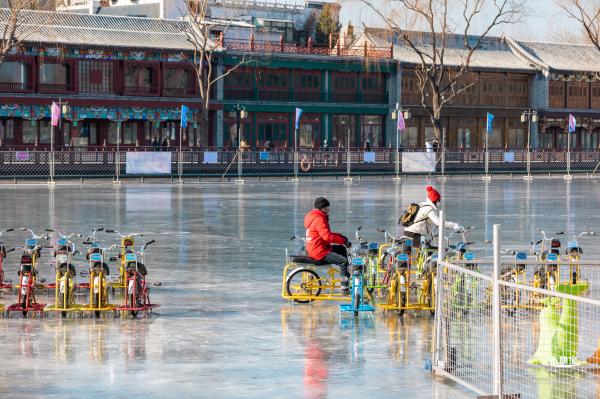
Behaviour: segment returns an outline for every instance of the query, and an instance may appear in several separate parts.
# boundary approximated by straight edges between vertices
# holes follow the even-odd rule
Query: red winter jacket
[[[331,244],[338,244],[342,245],[346,242],[342,235],[336,233],[332,233],[329,226],[328,215],[320,210],[314,209],[306,214],[304,221],[304,225],[306,229],[306,249],[307,255],[315,259],[320,260],[324,258],[327,254],[331,252]]]

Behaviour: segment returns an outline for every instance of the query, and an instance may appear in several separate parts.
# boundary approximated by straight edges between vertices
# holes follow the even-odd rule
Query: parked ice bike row
[[[156,241],[152,240],[143,244],[137,252],[135,248],[135,238],[142,235],[137,233],[123,234],[114,230],[92,229],[85,239],[78,233],[65,234],[48,228],[41,236],[29,229],[22,228],[18,230],[28,232],[30,236],[22,247],[9,248],[0,241],[0,289],[6,291],[17,289],[17,302],[7,307],[0,306],[0,310],[5,310],[6,315],[19,311],[24,317],[30,314],[45,314],[56,312],[65,317],[69,314],[80,315],[91,314],[98,318],[103,314],[123,315],[128,314],[135,317],[141,312],[147,314],[160,305],[151,303],[149,296],[149,285],[146,281],[147,269],[145,263],[145,250]],[[39,279],[39,261],[44,249],[51,249],[52,260],[49,264],[55,275],[54,282],[46,284],[45,279]],[[7,267],[7,255],[14,251],[20,251],[17,274],[18,280],[14,287],[11,281],[5,279]],[[101,231],[109,234],[114,233],[119,236],[119,242],[104,248],[95,235]],[[48,305],[38,302],[36,294],[46,294],[50,290],[54,290],[54,304]],[[122,295],[121,305],[109,303],[109,291],[115,296]],[[111,264],[119,263],[112,268],[118,269],[114,278],[110,278]],[[48,246],[51,234],[58,237],[53,244]],[[5,234],[15,229],[0,230],[0,239]],[[77,248],[78,240],[82,246],[87,247],[84,251]],[[118,256],[110,256],[110,252],[118,249]],[[84,281],[77,282],[77,277],[83,277]],[[86,304],[85,297],[86,289],[88,299]],[[85,256],[85,260],[77,258]]]
[[[351,305],[343,305],[341,310],[351,310],[358,314],[361,305],[367,310],[366,304],[385,310],[397,311],[402,316],[407,310],[416,311],[425,311],[433,315],[435,307],[436,271],[437,249],[426,241],[415,247],[409,237],[395,237],[386,231],[379,228],[379,233],[384,233],[385,241],[381,243],[364,241],[359,235],[360,227],[356,233],[356,242],[350,251],[351,295],[342,295],[339,271],[332,265],[311,258],[305,255],[288,255],[286,250],[286,264],[284,268],[282,284],[282,297],[298,303],[307,303],[324,300],[351,301]],[[449,235],[447,249],[449,256],[474,258],[474,254],[465,251],[471,243],[465,239],[466,231],[462,236],[462,240],[455,244],[451,244]],[[295,236],[291,239],[305,240]],[[318,270],[325,266],[327,271]],[[468,288],[458,288],[464,291]]]
[[[528,250],[506,249],[502,251],[502,255],[510,255],[514,257],[514,263],[505,264],[501,271],[500,279],[514,283],[524,285],[530,285],[536,288],[555,290],[558,285],[578,285],[585,292],[589,290],[589,281],[584,275],[581,265],[583,250],[579,240],[584,237],[596,236],[595,232],[586,231],[572,235],[572,240],[568,242],[565,252],[561,255],[561,245],[560,237],[564,235],[562,231],[555,233],[553,237],[548,237],[544,230],[537,228],[541,236],[540,240],[530,242]],[[540,294],[525,290],[505,288],[502,294],[504,307],[510,315],[517,309],[542,309]]]

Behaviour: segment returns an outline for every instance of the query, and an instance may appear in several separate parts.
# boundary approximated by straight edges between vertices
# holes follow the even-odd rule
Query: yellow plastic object
[[[282,298],[296,301],[306,303],[318,300],[330,300],[350,301],[349,295],[341,293],[341,283],[339,272],[333,267],[319,267],[311,265],[290,262],[285,265],[283,273],[281,294]],[[288,293],[287,280],[294,275],[298,275],[301,274],[301,277],[291,285]],[[322,269],[326,269],[325,274]]]

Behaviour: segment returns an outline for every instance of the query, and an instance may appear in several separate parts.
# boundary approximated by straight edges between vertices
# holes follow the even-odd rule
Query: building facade
[[[61,125],[55,131],[54,142],[58,147],[80,149],[102,148],[111,146],[140,147],[155,145],[179,146],[180,107],[183,103],[190,108],[190,125],[182,132],[183,147],[233,147],[238,141],[232,108],[239,105],[246,108],[250,117],[242,122],[242,138],[253,148],[270,141],[274,147],[287,148],[292,146],[294,134],[298,134],[299,145],[306,147],[361,145],[367,138],[377,147],[385,142],[385,119],[389,109],[388,82],[393,63],[391,59],[374,60],[367,65],[362,57],[343,55],[345,49],[304,48],[282,43],[268,45],[251,40],[231,43],[231,50],[227,50],[228,41],[215,57],[216,75],[228,74],[216,84],[209,108],[209,130],[201,131],[198,121],[202,103],[192,62],[193,47],[187,39],[185,21],[75,14],[30,11],[22,13],[27,26],[42,25],[19,48],[11,50],[0,69],[0,145],[12,148],[44,148],[50,145],[50,103],[59,101],[66,106]],[[302,107],[304,114],[297,133],[294,128],[295,107]],[[78,40],[72,40],[74,31]]]
[[[433,137],[433,126],[422,105],[415,69],[420,65],[414,53],[384,31],[368,28],[351,43],[338,40],[325,48],[256,40],[224,40],[215,51],[215,76],[226,75],[215,84],[208,109],[209,127],[203,131],[199,122],[202,104],[192,60],[194,50],[185,32],[190,28],[186,21],[37,11],[23,12],[23,27],[35,27],[25,42],[10,51],[0,68],[0,145],[4,148],[46,148],[50,143],[50,105],[54,100],[66,106],[60,126],[54,130],[54,143],[62,149],[94,149],[119,145],[132,148],[154,146],[179,147],[181,104],[190,107],[189,126],[181,132],[181,144],[186,148],[212,148],[235,149],[242,139],[249,148],[293,148],[295,139],[300,148],[392,148],[396,146],[396,122],[390,119],[396,104],[412,112],[398,143],[405,149],[423,148]],[[474,54],[468,78],[474,84],[443,108],[444,142],[449,149],[482,149],[487,138],[490,148],[524,149],[529,141],[533,146],[549,150],[567,147],[566,123],[569,112],[576,116],[579,125],[570,145],[575,149],[598,149],[600,132],[600,82],[597,77],[600,61],[597,50],[591,46],[520,42],[506,38],[490,37]],[[462,36],[449,45],[446,63],[450,68],[460,65]],[[540,124],[532,124],[530,133],[520,117],[525,110],[536,110],[541,117]],[[240,121],[239,136],[235,109],[246,109],[248,117]],[[495,114],[492,132],[486,132],[486,113]],[[304,111],[297,130],[295,124],[296,107]]]

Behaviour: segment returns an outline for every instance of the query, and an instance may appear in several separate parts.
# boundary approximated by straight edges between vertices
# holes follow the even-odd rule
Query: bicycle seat
[[[290,261],[294,263],[303,264],[309,264],[317,266],[322,266],[329,265],[329,263],[318,260],[306,255],[294,255],[289,257]]]

